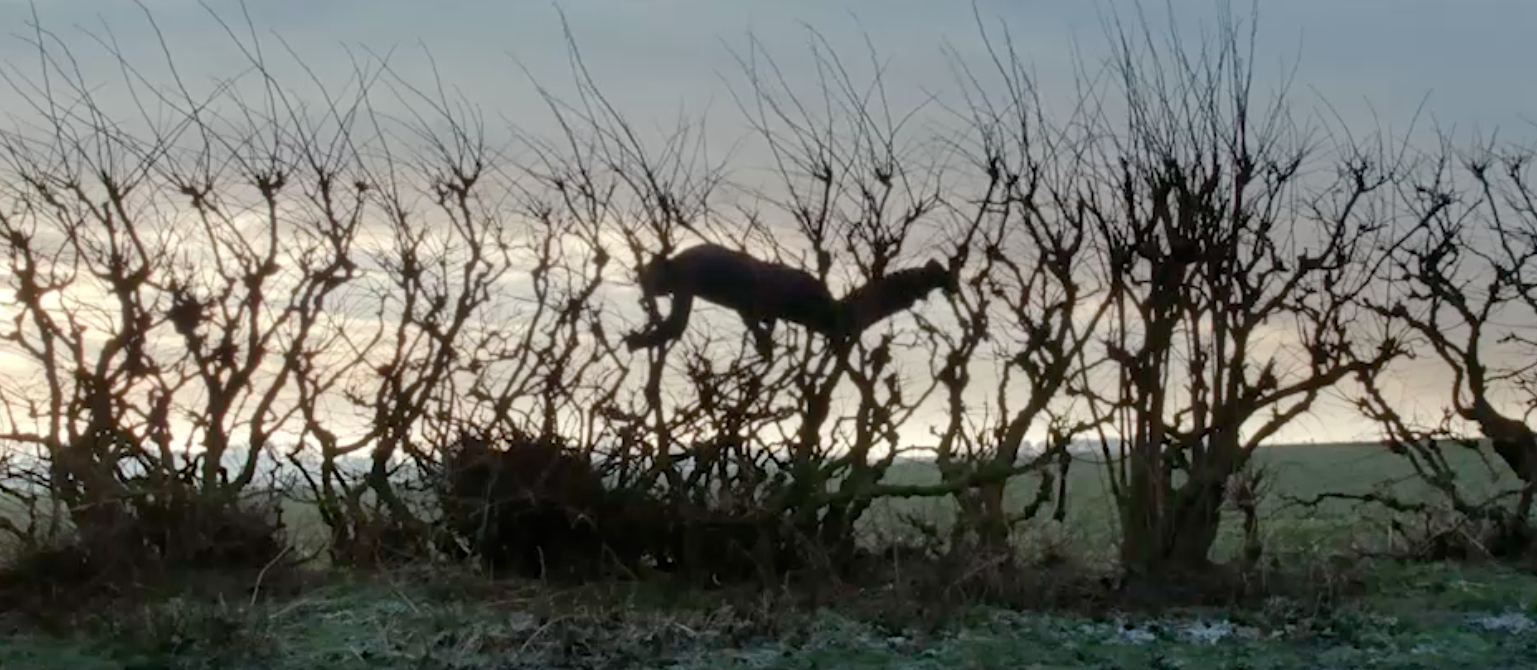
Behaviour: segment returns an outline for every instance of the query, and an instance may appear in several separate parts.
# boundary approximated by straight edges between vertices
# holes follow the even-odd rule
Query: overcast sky
[[[890,63],[886,78],[899,108],[953,84],[946,46],[968,61],[981,56],[971,3],[959,0],[573,0],[250,0],[248,10],[264,39],[281,35],[327,80],[342,81],[350,74],[345,49],[397,50],[396,65],[407,78],[427,82],[427,50],[449,82],[491,114],[504,114],[536,133],[544,116],[514,58],[558,93],[570,80],[556,6],[563,8],[596,81],[628,117],[665,124],[681,110],[717,109],[729,119],[733,107],[720,78],[737,72],[729,57],[751,32],[786,68],[792,83],[810,83],[812,73],[796,55],[806,50],[810,24],[847,57],[863,58],[865,35]],[[1405,128],[1423,100],[1427,117],[1446,128],[1536,137],[1530,122],[1537,118],[1537,44],[1530,37],[1537,20],[1537,1],[1516,0],[1261,0],[1258,85],[1270,88],[1295,66],[1294,104],[1306,111],[1326,98],[1352,127]],[[1109,11],[1133,12],[1133,3],[1080,0],[979,0],[976,6],[986,24],[1007,24],[1021,53],[1033,65],[1045,96],[1070,96],[1074,50],[1091,62],[1105,55],[1102,21]],[[0,0],[0,60],[22,68],[36,56],[25,27],[33,11],[92,68],[107,65],[82,29],[104,34],[108,26],[131,61],[155,70],[162,59],[141,6],[125,0]],[[227,0],[144,0],[189,81],[232,76],[246,66],[208,10],[239,23],[239,4]],[[1332,439],[1371,436],[1363,423],[1337,418],[1303,421],[1290,436]],[[1183,21],[1211,22],[1216,4],[1209,0],[1174,0]],[[1160,16],[1165,3],[1149,1],[1146,10]],[[1247,14],[1248,2],[1236,2],[1236,12]],[[19,109],[15,102],[0,101],[10,113]],[[278,74],[299,75],[284,64]]]
[[[345,75],[341,46],[399,51],[403,66],[426,68],[420,49],[425,45],[448,78],[485,106],[514,114],[534,103],[509,54],[527,63],[543,83],[561,84],[566,64],[556,7],[562,7],[600,84],[637,116],[649,108],[669,114],[682,102],[695,106],[721,99],[719,74],[733,71],[727,48],[742,48],[749,31],[791,66],[808,41],[803,25],[813,26],[848,57],[862,57],[864,33],[891,63],[889,85],[911,94],[944,86],[950,72],[940,50],[947,42],[966,58],[980,55],[971,3],[966,0],[594,0],[555,2],[536,0],[262,0],[247,5],[258,29],[284,37],[325,74]],[[1532,63],[1537,61],[1537,44],[1530,41],[1529,28],[1537,23],[1537,3],[1514,0],[1262,0],[1259,4],[1261,34],[1257,61],[1260,84],[1274,83],[1288,66],[1298,66],[1298,102],[1311,105],[1320,94],[1357,122],[1369,122],[1368,101],[1386,122],[1405,123],[1423,98],[1440,123],[1516,130],[1537,106]],[[1048,91],[1067,82],[1074,48],[1092,59],[1103,55],[1103,16],[1135,11],[1132,1],[979,0],[976,5],[985,21],[1005,23]],[[205,8],[238,22],[239,4],[231,0],[146,0],[186,75],[228,76],[245,65]],[[34,3],[42,21],[86,55],[94,51],[75,26],[97,31],[108,25],[135,62],[153,64],[160,60],[139,4],[128,0],[57,0]],[[34,4],[23,0],[0,0],[0,25],[22,34]],[[1212,21],[1215,0],[1175,0],[1181,21]],[[13,38],[0,42],[0,59],[12,62],[36,55],[24,41]],[[1144,2],[1149,14],[1163,16],[1163,1]],[[1238,1],[1234,11],[1247,14],[1248,2]],[[810,74],[790,66],[791,79]]]

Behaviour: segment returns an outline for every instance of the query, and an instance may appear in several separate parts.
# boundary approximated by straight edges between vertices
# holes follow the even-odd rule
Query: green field
[[[269,599],[180,594],[105,611],[71,636],[47,636],[12,622],[0,649],[0,668],[451,668],[465,670],[548,667],[955,668],[1537,668],[1537,580],[1521,571],[1491,566],[1444,564],[1400,565],[1377,560],[1351,569],[1366,588],[1364,596],[1339,599],[1286,594],[1240,610],[1176,609],[1163,612],[1013,611],[975,607],[958,610],[940,624],[871,613],[914,609],[910,593],[862,591],[827,598],[820,608],[793,607],[785,594],[755,595],[731,591],[681,592],[644,584],[562,589],[512,581],[488,582],[471,575],[408,571],[372,576],[329,574],[317,584]],[[1286,505],[1282,495],[1306,497],[1329,491],[1362,493],[1411,474],[1404,462],[1377,447],[1340,445],[1264,449],[1258,459],[1273,471],[1274,489],[1266,503],[1268,548],[1298,562],[1316,561],[1337,547],[1388,540],[1378,516],[1341,501],[1308,510]],[[1069,531],[1075,550],[1087,555],[1113,553],[1113,515],[1099,469],[1083,461],[1070,480]],[[903,510],[943,520],[943,502],[894,501],[871,512],[870,528],[895,529],[894,512]],[[1472,452],[1452,453],[1464,486],[1476,492],[1510,483],[1493,476]],[[919,482],[935,477],[931,466],[908,462],[891,474],[892,481]],[[1391,487],[1401,496],[1425,497],[1424,486],[1408,480]],[[303,535],[305,509],[294,507],[289,518]],[[1024,479],[1013,493],[1018,500],[1033,494],[1033,483]],[[1237,529],[1231,529],[1219,554],[1230,550]]]
[[[1364,494],[1370,492],[1386,492],[1406,501],[1436,501],[1434,490],[1415,477],[1412,466],[1404,459],[1374,444],[1283,446],[1261,448],[1255,454],[1254,465],[1267,470],[1269,492],[1259,501],[1269,548],[1284,553],[1369,542],[1378,547],[1388,540],[1385,512],[1350,501],[1330,499],[1314,507],[1298,505],[1292,499],[1307,500],[1324,493]],[[1076,544],[1086,549],[1112,547],[1117,534],[1116,515],[1103,462],[1086,456],[1074,462],[1068,480],[1068,518],[1062,530],[1071,533]],[[1445,452],[1457,474],[1458,487],[1474,500],[1515,487],[1518,481],[1492,453],[1483,453],[1491,460],[1487,466],[1476,451],[1457,449]],[[944,523],[954,505],[947,500],[926,499],[917,501],[889,501],[874,508],[868,521],[872,527],[900,531],[901,519],[910,514]],[[926,463],[900,463],[888,473],[887,482],[930,483],[939,479],[934,467]],[[1239,515],[1229,514],[1218,546],[1218,559],[1228,557],[1237,548]],[[1019,478],[1009,489],[1011,501],[1018,507],[1034,497],[1038,482],[1032,478]]]

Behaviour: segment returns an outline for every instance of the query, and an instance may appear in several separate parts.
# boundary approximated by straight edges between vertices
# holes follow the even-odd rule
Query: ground
[[[567,589],[459,575],[406,571],[366,576],[327,572],[323,582],[274,594],[272,588],[175,592],[97,608],[70,630],[47,634],[14,618],[0,621],[0,668],[210,668],[292,670],[315,668],[434,668],[462,670],[550,667],[597,668],[1347,668],[1537,668],[1537,575],[1489,564],[1418,563],[1373,560],[1342,567],[1339,580],[1354,582],[1348,597],[1320,584],[1244,606],[1221,608],[1167,608],[1157,612],[1110,607],[966,607],[927,617],[909,594],[875,589],[821,596],[820,605],[779,593],[669,591],[652,585],[620,585]],[[1401,462],[1380,450],[1363,447],[1298,447],[1265,451],[1263,457],[1275,467],[1277,492],[1306,497],[1325,490],[1365,491],[1405,474]],[[1299,561],[1316,560],[1349,544],[1384,544],[1393,541],[1368,517],[1346,504],[1305,511],[1274,498],[1269,504],[1268,539]],[[1075,547],[1087,555],[1108,538],[1110,514],[1096,494],[1098,473],[1085,466],[1071,483],[1077,496],[1067,524]],[[1458,470],[1478,487],[1494,483],[1471,451]],[[919,480],[927,474],[909,470],[897,476]]]
[[[1158,615],[1081,615],[975,608],[957,612],[937,629],[904,628],[860,618],[838,608],[771,614],[721,595],[716,603],[663,603],[622,597],[554,605],[548,593],[501,591],[494,597],[449,594],[406,579],[330,585],[297,597],[260,605],[169,599],[146,606],[131,625],[69,640],[28,635],[0,641],[0,667],[104,669],[169,667],[292,670],[316,668],[437,668],[457,670],[523,668],[1183,668],[1537,668],[1537,578],[1491,567],[1424,565],[1378,567],[1372,596],[1331,609],[1282,597],[1243,611],[1175,610]]]

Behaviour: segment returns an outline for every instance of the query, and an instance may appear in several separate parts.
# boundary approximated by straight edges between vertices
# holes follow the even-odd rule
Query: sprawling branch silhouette
[[[1385,146],[1342,141],[1328,148],[1337,162],[1332,174],[1310,175],[1302,169],[1321,148],[1292,123],[1284,88],[1267,104],[1252,92],[1252,65],[1244,60],[1256,33],[1226,15],[1219,30],[1199,47],[1181,41],[1156,42],[1146,24],[1117,24],[1113,65],[1121,103],[1131,110],[1129,132],[1099,126],[1107,147],[1085,167],[1105,188],[1086,189],[1068,203],[1096,231],[1098,276],[1103,277],[1110,303],[1102,343],[1110,385],[1079,371],[1070,392],[1086,399],[1086,409],[1098,418],[1107,458],[1105,466],[1120,510],[1122,563],[1141,575],[1206,567],[1234,478],[1242,475],[1259,446],[1313,407],[1318,398],[1341,381],[1382,368],[1404,353],[1400,340],[1361,329],[1361,292],[1373,285],[1382,257],[1381,233],[1390,222],[1382,203],[1392,195],[1401,164]],[[1196,63],[1178,84],[1170,83],[1156,70],[1162,62]]]
[[[1441,151],[1428,154],[1401,195],[1412,217],[1402,226],[1389,263],[1389,278],[1396,290],[1373,296],[1368,304],[1388,328],[1401,331],[1416,350],[1417,371],[1438,369],[1451,377],[1450,393],[1440,399],[1444,410],[1438,420],[1414,416],[1387,389],[1388,369],[1362,376],[1357,408],[1380,426],[1388,447],[1408,460],[1419,477],[1467,521],[1489,525],[1480,551],[1520,555],[1531,542],[1529,523],[1537,487],[1537,433],[1529,423],[1537,401],[1536,368],[1529,362],[1537,342],[1527,334],[1537,316],[1537,275],[1532,272],[1537,255],[1537,190],[1532,184],[1533,148],[1486,141],[1465,152],[1452,151],[1449,138],[1443,138]],[[1514,476],[1518,486],[1478,500],[1457,476],[1444,448],[1471,448],[1486,458],[1486,447]],[[1418,510],[1421,506],[1374,496],[1394,508]]]

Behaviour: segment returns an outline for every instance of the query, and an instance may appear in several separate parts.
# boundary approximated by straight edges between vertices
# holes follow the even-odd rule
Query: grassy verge
[[[96,615],[70,638],[16,633],[0,641],[0,668],[426,668],[484,669],[566,667],[599,668],[1005,668],[1517,668],[1537,665],[1537,578],[1499,568],[1450,565],[1400,566],[1381,564],[1367,572],[1371,596],[1325,607],[1303,598],[1275,597],[1243,609],[1177,608],[1155,613],[1004,610],[980,607],[960,609],[939,621],[879,616],[883,595],[869,592],[843,596],[835,606],[797,607],[768,598],[729,593],[668,596],[651,587],[569,590],[461,581],[415,574],[364,580],[341,578],[296,595],[255,603],[213,598],[166,597]]]

